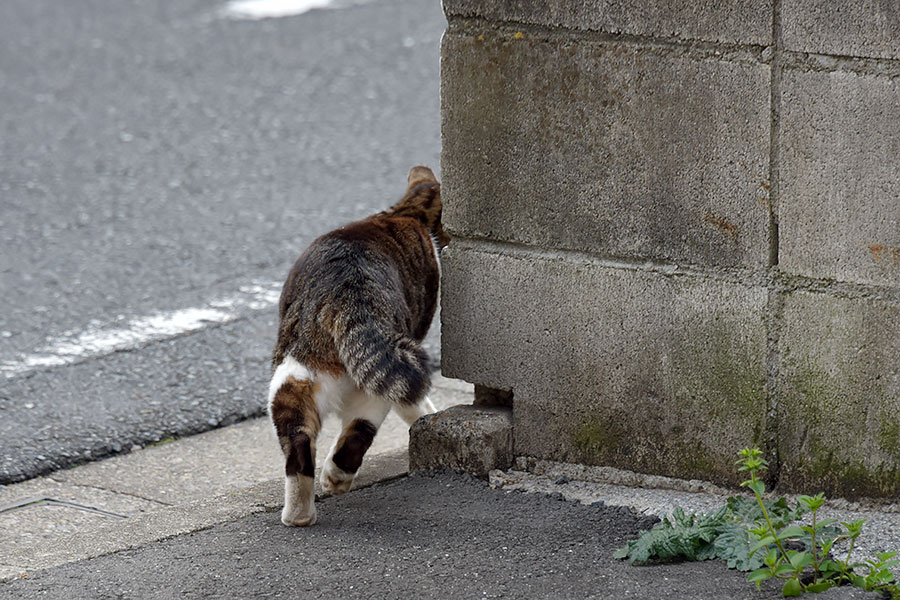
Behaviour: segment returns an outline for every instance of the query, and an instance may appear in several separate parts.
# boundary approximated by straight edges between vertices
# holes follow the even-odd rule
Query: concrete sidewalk
[[[623,508],[588,506],[547,496],[491,489],[487,483],[467,476],[444,473],[436,475],[415,475],[324,500],[319,505],[319,522],[312,528],[288,528],[281,525],[277,512],[263,511],[203,530],[122,552],[48,570],[0,586],[0,597],[11,598],[524,598],[729,598],[745,600],[775,597],[770,589],[761,595],[740,574],[712,561],[640,569],[612,559],[614,549],[651,522]]]
[[[657,520],[630,509],[600,502],[584,504],[598,495],[633,504],[640,496],[654,509],[674,499],[689,506],[694,493],[702,503],[709,500],[705,491],[650,490],[546,477],[554,467],[572,472],[573,466],[552,466],[542,475],[518,471],[494,472],[491,483],[447,472],[420,473],[389,479],[339,497],[321,498],[318,523],[312,528],[286,528],[279,522],[279,490],[276,485],[258,487],[239,495],[254,508],[249,514],[228,513],[238,505],[231,494],[217,503],[196,504],[194,510],[210,510],[209,517],[220,522],[133,548],[29,574],[0,585],[0,598],[638,598],[675,600],[726,598],[739,600],[773,600],[780,597],[780,587],[766,582],[760,592],[746,581],[746,574],[727,569],[721,561],[695,562],[636,567],[612,558],[613,551]],[[878,600],[879,596],[848,588],[830,591],[820,598]],[[375,464],[369,473],[381,470],[384,465]],[[549,466],[531,465],[536,471]]]

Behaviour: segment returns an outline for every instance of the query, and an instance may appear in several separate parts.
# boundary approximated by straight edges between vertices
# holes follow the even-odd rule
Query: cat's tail
[[[336,325],[333,334],[339,357],[353,381],[368,392],[400,404],[414,404],[420,401],[430,387],[430,360],[425,350],[414,339],[388,331],[370,319],[359,322],[351,321]]]

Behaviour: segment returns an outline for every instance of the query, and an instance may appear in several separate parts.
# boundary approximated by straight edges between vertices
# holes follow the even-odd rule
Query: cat
[[[439,183],[430,168],[418,165],[409,171],[405,196],[391,208],[323,235],[314,241],[293,266],[282,289],[279,305],[280,322],[273,357],[273,370],[268,399],[269,413],[285,459],[285,499],[281,519],[287,526],[307,526],[315,524],[314,485],[316,440],[323,418],[337,412],[344,428],[327,456],[319,479],[324,490],[336,494],[347,492],[381,423],[392,407],[407,424],[436,410],[426,395],[430,385],[431,364],[421,344],[436,311],[440,279],[439,250],[450,242],[441,225],[442,206]]]

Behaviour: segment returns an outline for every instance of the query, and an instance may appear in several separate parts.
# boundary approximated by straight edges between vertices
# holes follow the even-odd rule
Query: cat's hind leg
[[[390,402],[380,397],[369,394],[361,390],[357,390],[352,396],[345,399],[340,411],[342,426],[342,432],[332,447],[324,463],[320,481],[324,490],[334,494],[341,494],[349,490],[367,452],[379,428],[390,410]]]
[[[319,386],[305,367],[289,356],[276,370],[270,383],[269,398],[269,412],[285,458],[285,499],[281,518],[283,523],[290,526],[308,526],[315,523],[316,516],[314,482],[316,438],[319,432],[321,420],[316,399]]]
[[[423,396],[417,403],[394,403],[393,407],[398,416],[408,425],[412,425],[418,418],[428,414],[432,414],[437,412],[436,408],[427,396]]]

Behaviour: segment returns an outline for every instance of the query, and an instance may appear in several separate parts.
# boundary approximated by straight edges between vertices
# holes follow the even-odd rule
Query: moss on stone
[[[703,327],[691,328],[682,334],[683,339],[677,343],[674,359],[676,366],[676,389],[684,391],[687,398],[702,398],[709,407],[714,417],[724,418],[729,417],[752,421],[758,426],[767,410],[763,364],[765,348],[761,343],[759,348],[751,348],[742,340],[734,325],[716,321]]]
[[[877,439],[878,439],[879,448],[888,455],[895,461],[900,462],[900,422],[890,418],[887,414],[882,413],[880,420]]]
[[[636,413],[592,415],[574,428],[571,441],[578,454],[573,459],[587,463],[609,465],[632,470],[688,478],[697,478],[737,484],[742,478],[734,471],[734,453],[739,447],[764,444],[767,403],[764,374],[765,343],[761,340],[748,341],[741,334],[740,323],[723,320],[688,324],[681,328],[668,353],[671,366],[662,380],[636,382],[628,392],[635,400]],[[646,397],[656,397],[658,414],[640,416],[649,407],[642,403]]]
[[[805,464],[786,470],[779,487],[785,491],[809,493],[816,491],[823,491],[830,496],[847,498],[852,500],[862,497],[891,497],[900,494],[900,469],[882,464],[874,468],[867,467],[862,461],[856,460],[839,463],[832,458],[814,459]]]
[[[717,479],[721,480],[723,466],[728,468],[733,461],[729,458],[726,465],[722,465],[721,457],[712,455],[703,450],[701,446],[680,442],[675,445],[674,451],[676,474],[686,478]]]
[[[602,421],[598,419],[589,419],[576,430],[574,437],[574,445],[587,457],[594,457],[596,462],[599,457],[614,452],[622,446],[624,433],[609,421]]]
[[[656,431],[641,430],[629,431],[615,423],[614,419],[606,420],[593,418],[586,421],[576,429],[573,439],[574,445],[580,451],[577,461],[592,464],[602,464],[636,471],[687,478],[699,478],[734,482],[733,461],[731,456],[720,456],[710,451],[699,441],[664,435]]]
[[[887,394],[873,393],[870,381],[863,382],[864,375],[857,364],[838,363],[833,374],[821,367],[818,356],[785,350],[782,368],[782,383],[784,412],[782,430],[783,455],[787,463],[780,486],[786,490],[801,492],[824,491],[829,495],[853,498],[863,496],[893,496],[900,493],[900,424],[884,408],[894,404]],[[866,416],[868,411],[879,411],[877,420]],[[862,450],[870,445],[878,446],[876,452]]]
[[[846,397],[832,384],[830,375],[807,359],[800,364],[786,359],[782,376],[787,389],[796,393],[787,395],[792,407],[799,411],[799,415],[806,424],[814,428],[822,425],[821,418],[833,412],[831,408],[837,406]]]

